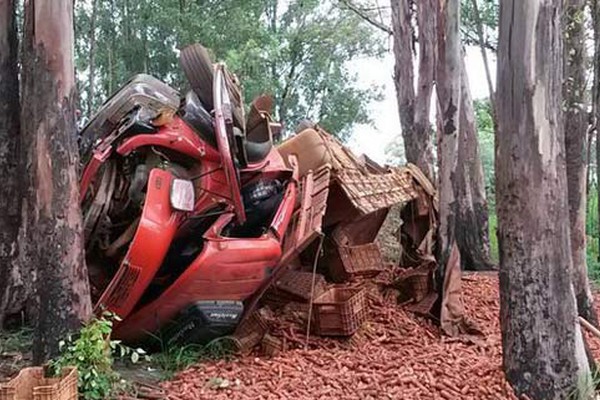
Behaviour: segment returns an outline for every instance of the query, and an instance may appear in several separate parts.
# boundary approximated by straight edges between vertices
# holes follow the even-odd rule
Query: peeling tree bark
[[[489,270],[494,268],[490,260],[488,214],[483,168],[480,156],[477,135],[477,129],[467,73],[463,55],[461,65],[461,87],[460,130],[458,140],[458,155],[456,181],[455,180],[457,206],[456,239],[461,255],[461,261],[463,269],[472,270]]]
[[[570,227],[573,268],[573,280],[579,315],[597,326],[598,322],[588,278],[586,255],[586,177],[587,172],[586,151],[588,124],[585,90],[586,82],[586,69],[584,12],[587,0],[567,0],[564,21],[564,70],[563,91],[565,111],[565,131],[566,163]]]
[[[24,308],[27,296],[26,283],[21,277],[16,261],[17,249],[17,238],[20,222],[20,205],[19,178],[18,172],[20,139],[19,130],[19,89],[17,60],[18,56],[18,46],[17,31],[15,19],[15,0],[0,0],[0,174],[2,178],[2,189],[0,193],[0,330],[3,326],[7,316],[21,312]]]
[[[438,229],[438,263],[442,270],[446,265],[452,248],[455,242],[457,215],[456,186],[457,178],[458,140],[461,99],[461,49],[459,32],[460,0],[440,0],[437,17],[438,55],[436,82],[440,116],[439,151],[439,207],[440,221]]]
[[[24,244],[21,262],[34,266],[36,310],[36,325],[33,350],[34,361],[39,364],[58,352],[58,341],[65,338],[68,332],[77,329],[81,321],[91,314],[91,304],[87,272],[83,255],[82,225],[79,201],[77,173],[78,153],[76,145],[75,112],[75,88],[73,58],[73,0],[27,0],[25,4],[25,22],[23,68],[23,103],[28,105],[22,109],[23,156],[27,167],[27,190],[23,205],[23,218],[20,242]]]
[[[518,396],[526,395],[533,400],[571,399],[577,384],[590,373],[578,320],[571,274],[571,255],[562,107],[562,34],[561,30],[562,0],[508,0],[501,2],[498,62],[497,105],[499,127],[496,149],[496,183],[500,261],[500,317],[503,346],[503,365],[506,376]]]
[[[415,80],[413,68],[413,34],[411,24],[410,0],[392,0],[391,5],[394,42],[393,51],[395,59],[394,80],[406,157],[407,161],[418,166],[429,179],[434,182],[432,130],[429,119],[431,98],[433,88],[435,65],[435,26],[432,17],[435,11],[435,0],[421,0],[417,2],[417,19],[419,27],[419,72],[417,89],[415,94]]]

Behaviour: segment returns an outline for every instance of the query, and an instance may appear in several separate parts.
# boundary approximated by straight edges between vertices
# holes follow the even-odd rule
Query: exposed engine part
[[[136,168],[128,190],[128,196],[135,204],[140,205],[142,204],[145,196],[144,190],[147,184],[150,170],[149,166],[145,164],[139,164]]]
[[[84,228],[84,236],[87,248],[91,242],[93,242],[99,223],[106,220],[109,207],[115,188],[116,172],[115,163],[109,160],[105,165],[102,171],[102,175],[98,182],[97,187],[93,187],[92,195],[89,199],[89,205],[84,206],[85,212],[83,224]]]
[[[133,238],[134,236],[140,221],[140,217],[137,217],[131,224],[121,235],[106,248],[105,255],[109,257],[114,257],[122,247],[129,243]]]

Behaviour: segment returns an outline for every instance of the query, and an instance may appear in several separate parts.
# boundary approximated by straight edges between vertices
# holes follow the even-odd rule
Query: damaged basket
[[[262,353],[270,357],[273,357],[279,354],[283,349],[283,344],[282,340],[276,337],[269,334],[266,334],[263,338],[261,342],[261,347]]]
[[[362,244],[364,245],[347,246],[341,245],[336,247],[334,251],[336,253],[333,259],[328,260],[329,270],[332,277],[335,282],[343,282],[351,280],[355,278],[364,277],[372,277],[378,274],[382,271],[383,261],[378,245],[374,243]]]
[[[0,385],[0,400],[77,400],[78,396],[77,385],[78,378],[77,369],[73,367],[65,368],[61,376],[56,378],[45,378],[44,367],[30,367],[20,371],[18,375],[7,383]]]
[[[313,304],[313,329],[316,334],[326,336],[349,336],[355,333],[367,318],[367,310],[366,291],[363,289],[340,287],[334,287],[323,294],[316,299]]]
[[[401,301],[406,301],[411,300],[415,303],[418,303],[429,295],[433,289],[432,277],[435,264],[431,263],[427,263],[415,268],[404,270],[394,284],[395,287],[400,290],[402,297]]]
[[[317,274],[313,277],[312,272],[289,271],[275,282],[275,288],[282,292],[289,294],[290,300],[298,300],[309,301],[314,291],[314,297],[317,297],[324,292],[326,284],[325,278],[321,275]],[[314,289],[313,286],[313,280],[314,282]]]
[[[231,338],[232,338],[236,352],[243,354],[251,352],[254,347],[259,344],[269,329],[267,323],[264,319],[259,310],[252,313],[248,318],[242,321]]]

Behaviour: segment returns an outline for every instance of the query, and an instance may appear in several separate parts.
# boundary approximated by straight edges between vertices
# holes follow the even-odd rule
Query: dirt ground
[[[470,274],[463,278],[464,298],[468,314],[485,333],[485,337],[465,338],[458,340],[441,337],[437,327],[424,319],[403,311],[399,306],[373,300],[369,320],[353,338],[346,340],[313,338],[308,349],[289,350],[271,358],[253,355],[226,360],[202,362],[179,373],[171,380],[160,384],[164,390],[152,391],[159,397],[174,400],[225,399],[476,399],[516,399],[504,378],[501,368],[501,343],[498,319],[499,305],[496,273]],[[26,339],[18,339],[11,344],[4,340],[0,360],[0,378],[6,378],[27,362],[28,354],[17,350],[21,341],[25,343]],[[588,336],[588,342],[596,359],[600,361],[600,340]],[[600,295],[596,294],[596,305],[600,304]]]
[[[397,306],[376,302],[372,304],[369,322],[349,341],[324,340],[321,344],[312,343],[309,349],[290,350],[272,358],[249,356],[229,361],[209,362],[194,366],[176,375],[175,379],[162,384],[171,399],[189,400],[194,399],[456,399],[516,399],[504,378],[501,368],[501,342],[498,319],[499,305],[496,274],[476,274],[463,277],[465,306],[469,315],[480,327],[486,336],[455,340],[441,337],[437,328],[423,319],[404,312]],[[592,340],[591,346],[600,357],[600,341]]]

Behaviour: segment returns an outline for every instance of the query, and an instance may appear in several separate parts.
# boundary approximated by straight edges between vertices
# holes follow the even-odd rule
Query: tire
[[[199,44],[194,44],[184,48],[180,54],[180,64],[183,71],[193,90],[205,106],[207,110],[211,111],[214,109],[213,98],[213,86],[214,70],[212,61],[206,48]]]
[[[214,110],[213,93],[214,69],[212,60],[206,48],[199,44],[195,44],[185,47],[180,54],[180,65],[191,87],[208,111]],[[234,124],[243,130],[245,126],[241,104],[241,91],[233,82],[232,77],[228,71],[225,76],[227,86],[232,103],[232,109]],[[231,95],[235,91],[237,95]]]

